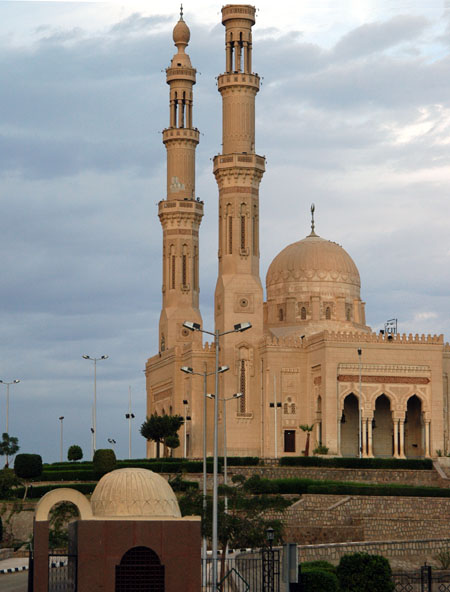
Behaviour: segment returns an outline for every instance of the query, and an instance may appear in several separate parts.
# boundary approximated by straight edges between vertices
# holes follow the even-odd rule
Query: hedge
[[[344,555],[341,559],[336,571],[341,592],[360,592],[364,590],[369,590],[372,592],[393,592],[395,588],[392,578],[391,566],[385,557],[378,555],[370,555],[366,553],[356,553],[354,554]]]
[[[304,571],[302,568],[301,575],[302,588],[308,592],[338,592],[338,580],[336,575],[330,571],[319,569],[312,569]],[[362,592],[362,588],[361,590],[358,592]]]
[[[450,489],[446,489],[434,487],[427,487],[413,486],[398,484],[372,484],[323,480],[301,479],[275,479],[271,480],[262,478],[258,475],[253,475],[245,484],[246,488],[255,494],[269,493],[280,494],[303,494],[308,493],[340,495],[359,495],[382,496],[445,497],[450,497]]]
[[[72,483],[57,485],[32,485],[28,488],[27,499],[39,499],[48,492],[60,488],[64,488],[69,487],[78,491],[84,494],[91,494],[94,490],[97,484],[97,482],[89,483]],[[23,498],[24,492],[24,487],[20,487],[14,490],[15,497],[19,498]]]
[[[35,480],[42,481],[87,481],[96,479],[95,478],[93,469],[86,469],[82,468],[78,470],[45,470],[39,479]]]
[[[402,469],[417,470],[432,470],[433,466],[431,459],[404,459],[382,458],[333,457],[305,456],[290,457],[280,457],[280,466],[312,466],[319,467],[369,469],[394,469],[398,470]]]

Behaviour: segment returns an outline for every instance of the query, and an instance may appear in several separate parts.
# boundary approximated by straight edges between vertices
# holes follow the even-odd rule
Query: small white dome
[[[100,479],[91,497],[91,505],[94,516],[99,517],[117,517],[176,518],[180,518],[181,514],[176,497],[171,487],[164,478],[150,470],[137,468],[125,468],[109,472]]]

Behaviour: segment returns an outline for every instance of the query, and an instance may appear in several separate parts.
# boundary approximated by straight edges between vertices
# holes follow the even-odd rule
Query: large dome
[[[360,278],[358,270],[350,255],[337,243],[324,239],[312,233],[304,239],[289,245],[278,254],[272,262],[267,273],[266,283],[267,289],[280,282],[306,280],[311,282],[320,281],[342,282],[360,288]]]
[[[164,519],[171,518],[180,518],[181,514],[176,497],[171,487],[163,477],[147,469],[131,468],[125,468],[109,472],[100,479],[91,497],[91,505],[93,513],[96,517],[114,518],[119,517],[132,517],[159,518]]]
[[[364,304],[360,298],[360,278],[358,270],[350,255],[337,243],[321,238],[313,230],[309,236],[288,246],[279,253],[271,263],[266,277],[267,303],[265,320],[267,329],[277,336],[301,334],[306,335],[325,330],[338,331],[364,331],[369,329],[365,324]]]

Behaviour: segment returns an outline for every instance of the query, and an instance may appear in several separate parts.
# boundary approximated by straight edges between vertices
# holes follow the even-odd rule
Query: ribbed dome
[[[288,246],[279,253],[272,262],[267,273],[266,282],[267,289],[280,282],[287,283],[291,280],[295,282],[304,281],[314,282],[319,281],[342,283],[360,287],[360,278],[358,270],[353,260],[343,248],[336,243],[324,239],[312,233],[306,238]]]
[[[94,516],[117,517],[175,518],[180,518],[181,514],[176,497],[171,487],[163,477],[147,469],[131,468],[126,468],[113,471],[103,476],[98,483],[91,497],[91,505]]]
[[[187,25],[184,20],[180,19],[175,26],[173,32],[173,40],[175,45],[180,44],[188,44],[190,39],[190,31]]]

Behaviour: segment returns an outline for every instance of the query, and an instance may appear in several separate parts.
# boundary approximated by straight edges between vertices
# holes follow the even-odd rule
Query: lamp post
[[[187,456],[187,430],[186,423],[191,420],[191,417],[187,415],[187,407],[189,403],[188,400],[184,399],[183,401],[184,409],[184,458],[188,457]]]
[[[9,382],[1,380],[0,379],[0,383],[5,384],[6,386],[6,433],[10,434],[9,433],[9,389],[10,385],[19,383],[21,381],[18,379],[14,379],[13,381]]]
[[[213,584],[212,591],[216,592],[217,588],[218,532],[218,397],[219,340],[224,335],[236,332],[242,332],[251,328],[251,323],[247,322],[235,324],[232,330],[221,332],[217,329],[213,332],[202,329],[200,323],[184,321],[183,326],[192,331],[199,331],[214,337],[215,351],[215,385],[214,412],[214,430],[213,439],[214,443],[213,450],[213,509],[212,532],[212,555],[213,565],[212,574]]]
[[[63,424],[64,416],[60,416],[59,418],[60,424],[60,462],[63,462]]]
[[[98,358],[87,355],[83,355],[82,358],[88,360],[94,361],[94,399],[92,413],[92,426],[91,430],[92,436],[92,458],[94,454],[96,449],[96,433],[97,429],[96,420],[96,367],[97,361],[101,360],[105,360],[110,357],[107,355],[103,355]]]
[[[128,419],[129,425],[129,459],[131,459],[132,455],[131,434],[131,423],[135,416],[131,411],[131,386],[129,386],[129,402],[128,413],[125,414],[125,418]]]
[[[203,376],[203,395],[204,399],[203,410],[203,515],[206,516],[207,502],[206,498],[207,494],[207,465],[206,461],[207,455],[207,398],[213,398],[212,395],[207,395],[207,377],[216,374],[216,371],[211,372],[207,372],[207,365],[205,361],[204,372],[195,372],[192,367],[184,366],[180,368],[181,371],[190,375],[194,375]],[[206,576],[207,543],[206,536],[203,536],[202,547],[203,572]],[[218,373],[222,373],[228,371],[229,367],[224,365],[219,367],[217,370]]]
[[[226,417],[226,404],[228,401],[238,399],[242,397],[244,393],[234,393],[231,397],[219,399],[223,402],[223,438],[224,460],[224,485],[227,485],[227,440]],[[228,510],[228,498],[225,492],[224,508],[226,514]]]
[[[361,426],[362,420],[362,365],[361,361],[362,355],[362,348],[357,349],[359,361],[359,408],[358,412],[359,432],[358,430],[359,438],[359,458],[363,457],[362,456],[362,424]]]

